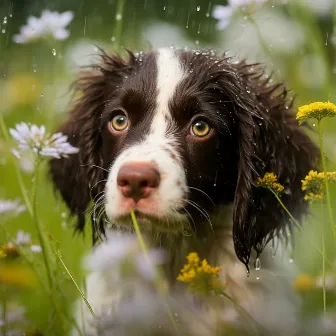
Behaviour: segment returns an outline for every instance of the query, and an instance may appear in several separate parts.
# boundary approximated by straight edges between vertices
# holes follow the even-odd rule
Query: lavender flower
[[[17,43],[23,44],[28,43],[34,41],[43,37],[50,36],[57,40],[66,40],[69,36],[69,32],[65,27],[73,20],[73,12],[68,11],[61,13],[46,10],[42,12],[41,18],[38,18],[33,16],[29,16],[27,25],[21,27],[20,34],[14,35],[13,40]]]
[[[30,244],[31,240],[31,235],[29,233],[25,233],[23,230],[19,230],[17,233],[16,237],[15,242],[17,245],[25,245]]]
[[[57,158],[66,157],[70,154],[78,153],[79,149],[74,147],[67,141],[68,137],[60,133],[51,134],[47,133],[44,126],[39,127],[35,125],[31,125],[24,122],[16,125],[16,129],[10,129],[9,131],[12,136],[18,143],[18,150],[12,150],[13,154],[19,158],[21,158],[21,152],[24,151],[32,151],[32,152],[43,156],[47,156]]]
[[[269,0],[228,0],[228,5],[226,6],[218,5],[214,7],[212,15],[213,17],[214,18],[218,20],[217,25],[217,29],[222,30],[224,30],[229,24],[232,16],[236,10],[242,7],[251,5],[253,4],[260,5],[268,1]]]
[[[0,200],[0,215],[4,215],[10,213],[14,214],[18,214],[26,210],[26,207],[19,202],[21,201],[17,199],[15,200]]]
[[[127,274],[135,277],[139,276],[145,280],[154,280],[156,272],[155,267],[164,262],[165,256],[163,250],[150,248],[147,253],[148,255],[148,259],[146,258],[141,250],[139,242],[136,236],[124,233],[109,233],[107,242],[102,244],[95,250],[93,254],[86,258],[85,262],[86,266],[89,270],[118,274],[118,272],[111,272],[112,268],[122,270],[124,269],[123,265],[127,265],[128,270]]]

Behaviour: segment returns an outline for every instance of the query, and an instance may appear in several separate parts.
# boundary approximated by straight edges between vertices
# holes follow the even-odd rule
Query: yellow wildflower
[[[294,285],[295,288],[297,292],[306,292],[316,287],[315,281],[313,277],[307,274],[300,274],[296,279]]]
[[[34,273],[29,269],[21,265],[14,265],[6,263],[2,263],[0,267],[0,283],[10,286],[21,287],[33,287],[36,282],[36,277]]]
[[[13,103],[21,105],[27,105],[32,104],[36,102],[40,99],[41,91],[42,87],[41,82],[37,76],[28,73],[24,74],[16,75],[9,80],[7,84],[7,90],[6,94]]]
[[[302,190],[307,192],[304,199],[308,201],[321,200],[323,200],[325,191],[324,174],[324,172],[319,172],[311,170],[302,182]],[[327,172],[327,176],[328,182],[336,182],[336,172]]]
[[[260,176],[257,180],[257,186],[260,187],[271,189],[275,192],[278,193],[282,192],[284,190],[284,186],[277,182],[277,176],[273,173],[266,173],[261,179]]]
[[[329,102],[316,102],[306,105],[299,107],[297,115],[296,114],[296,119],[301,123],[307,119],[310,118],[314,118],[320,120],[325,117],[335,117],[336,115],[336,105],[328,101]]]
[[[197,253],[193,252],[187,256],[188,262],[181,270],[177,280],[188,284],[191,290],[197,293],[204,294],[208,294],[214,290],[219,290],[225,288],[221,284],[219,280],[219,274],[221,267],[214,267],[209,265],[206,259],[201,262]]]
[[[1,251],[6,255],[6,258],[13,259],[14,259],[20,256],[20,254],[18,250],[15,245],[8,243],[10,244],[5,244],[1,247]]]
[[[6,253],[1,249],[0,250],[0,258],[5,258],[6,257]]]

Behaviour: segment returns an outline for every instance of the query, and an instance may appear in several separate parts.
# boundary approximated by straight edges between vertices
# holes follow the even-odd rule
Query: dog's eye
[[[110,126],[112,129],[112,130],[120,132],[124,130],[128,127],[128,119],[126,115],[124,114],[119,114],[115,116],[114,116],[112,120],[110,122]]]
[[[198,120],[194,122],[191,127],[191,134],[198,137],[204,137],[206,136],[210,133],[211,129],[210,125],[204,121],[202,120]]]

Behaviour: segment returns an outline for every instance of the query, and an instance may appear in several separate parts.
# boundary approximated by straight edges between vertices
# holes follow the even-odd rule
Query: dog
[[[134,210],[141,229],[150,238],[168,251],[166,275],[172,288],[188,253],[194,251],[211,264],[222,266],[220,277],[223,282],[230,282],[226,292],[247,311],[269,335],[292,335],[297,328],[299,303],[292,289],[294,272],[285,253],[275,253],[275,247],[270,243],[292,231],[292,225],[286,212],[270,191],[256,186],[257,178],[268,172],[274,172],[285,189],[281,196],[282,202],[299,222],[307,212],[308,207],[301,189],[301,181],[318,163],[318,149],[306,133],[305,126],[298,126],[293,109],[293,101],[283,83],[274,83],[271,77],[266,75],[263,66],[216,55],[213,51],[162,49],[134,54],[128,50],[126,58],[101,51],[99,63],[81,74],[75,85],[77,95],[68,118],[59,128],[80,151],[68,158],[54,159],[50,162],[50,172],[53,183],[73,215],[77,216],[77,230],[84,230],[85,214],[91,201],[101,209],[100,216],[92,215],[94,243],[114,230],[132,231],[130,212]],[[98,272],[89,277],[87,294],[94,311],[101,311],[102,303],[112,296],[105,290],[107,278]],[[217,306],[212,309],[208,307],[204,313],[212,324],[228,310]],[[191,334],[208,335],[212,333],[194,330]],[[262,266],[253,267],[256,259]],[[253,274],[247,277],[248,268]]]

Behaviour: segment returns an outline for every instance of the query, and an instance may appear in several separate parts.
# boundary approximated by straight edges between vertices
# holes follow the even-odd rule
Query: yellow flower
[[[190,289],[194,292],[201,294],[208,294],[212,291],[220,290],[225,287],[220,283],[219,278],[220,267],[214,267],[209,265],[206,259],[201,262],[197,253],[193,252],[187,256],[188,262],[181,270],[177,280],[188,284]]]
[[[41,95],[41,91],[42,87],[40,79],[36,75],[28,74],[21,74],[13,77],[7,82],[7,91],[6,93],[9,99],[14,103],[20,105],[27,105],[32,104],[36,102],[40,99]]]
[[[316,102],[306,105],[299,107],[297,115],[296,114],[296,119],[301,123],[307,119],[310,118],[314,118],[320,120],[325,117],[335,117],[336,115],[336,105],[328,101],[329,102]]]
[[[1,249],[0,250],[0,258],[5,258],[6,257],[6,253]]]
[[[324,174],[324,172],[319,172],[311,170],[302,182],[302,190],[307,192],[304,198],[305,200],[310,201],[319,200],[323,200],[325,191]],[[328,182],[336,182],[336,172],[327,172],[327,178]]]
[[[297,292],[306,292],[311,290],[316,287],[316,286],[314,278],[307,274],[302,274],[298,276],[295,281],[294,286]]]
[[[15,245],[11,244],[5,244],[1,247],[1,251],[5,254],[6,258],[13,259],[15,259],[20,256],[20,254],[18,250]]]
[[[10,286],[21,287],[33,287],[36,282],[36,277],[34,273],[29,269],[21,265],[14,265],[5,263],[0,265],[0,283]]]
[[[261,179],[260,176],[257,180],[257,186],[260,187],[271,189],[275,192],[278,193],[282,192],[284,190],[284,186],[277,182],[277,176],[273,173],[266,173]]]

